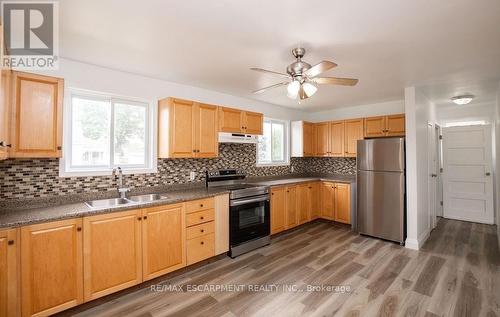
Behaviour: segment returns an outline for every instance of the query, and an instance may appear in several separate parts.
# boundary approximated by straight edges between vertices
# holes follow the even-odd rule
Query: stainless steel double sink
[[[119,198],[105,199],[89,201],[85,202],[88,207],[93,209],[106,208],[111,208],[115,207],[131,205],[150,202],[167,199],[168,196],[160,194],[147,194],[141,195],[132,196],[129,198]]]

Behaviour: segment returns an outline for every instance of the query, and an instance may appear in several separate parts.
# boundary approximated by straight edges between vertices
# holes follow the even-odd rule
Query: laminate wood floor
[[[160,282],[154,291],[148,287],[108,300],[84,311],[73,310],[65,313],[80,316],[292,316],[486,316],[500,316],[500,254],[494,226],[441,219],[421,251],[413,251],[392,243],[351,233],[347,227],[326,222],[314,222],[274,238],[270,246],[257,250],[235,259],[225,258]],[[197,285],[207,287],[248,285],[245,290],[237,291],[210,289],[203,291],[187,290]],[[345,286],[346,288],[314,290],[308,289],[307,286]],[[249,285],[267,285],[267,289],[249,289]],[[272,285],[281,285],[274,289]]]

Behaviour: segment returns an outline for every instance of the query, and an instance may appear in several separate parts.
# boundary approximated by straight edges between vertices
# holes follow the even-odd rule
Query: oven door
[[[256,197],[231,200],[230,205],[230,243],[232,247],[254,239],[270,235],[270,207],[269,194]]]

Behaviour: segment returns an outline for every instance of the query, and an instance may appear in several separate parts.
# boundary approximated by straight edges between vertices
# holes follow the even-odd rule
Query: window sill
[[[112,169],[94,170],[79,170],[65,171],[62,167],[59,170],[59,177],[67,177],[65,178],[74,177],[81,177],[102,176],[110,176],[112,173]],[[123,170],[123,175],[138,174],[142,174],[157,173],[157,167],[151,168],[133,168],[127,169],[126,166]]]

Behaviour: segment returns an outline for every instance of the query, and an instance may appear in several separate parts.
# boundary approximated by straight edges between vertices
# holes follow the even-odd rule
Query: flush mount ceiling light
[[[459,95],[461,96],[456,96],[451,98],[451,101],[458,105],[465,105],[471,102],[475,96],[473,95]]]
[[[255,91],[252,93],[259,94],[264,92],[269,89],[283,86],[287,86],[287,96],[290,98],[295,99],[299,98],[299,102],[310,97],[315,94],[318,89],[317,85],[324,84],[350,86],[356,85],[359,79],[331,77],[319,77],[319,75],[337,66],[338,65],[330,61],[323,61],[313,66],[301,59],[305,53],[305,48],[296,48],[291,51],[293,55],[296,59],[296,61],[288,66],[285,73],[276,72],[260,68],[251,68],[251,70],[279,76],[286,79],[286,81],[276,84]]]

